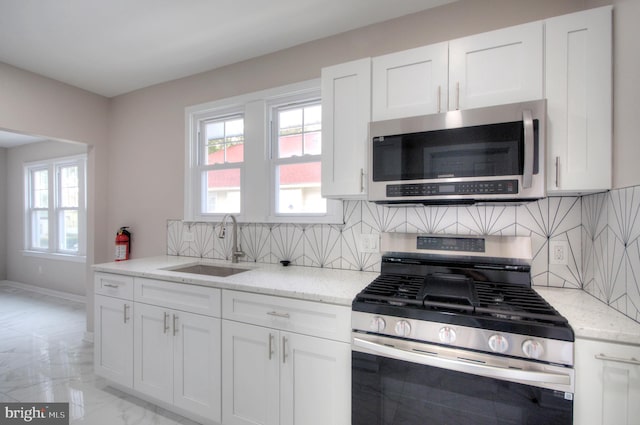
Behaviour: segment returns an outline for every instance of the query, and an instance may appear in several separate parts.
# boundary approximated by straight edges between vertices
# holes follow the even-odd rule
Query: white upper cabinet
[[[547,134],[548,146],[548,163],[547,186],[548,192],[563,193],[576,193],[611,189],[612,180],[612,7],[599,8],[553,18],[546,20],[546,94],[548,109]]]
[[[371,59],[367,58],[322,69],[321,87],[322,95],[322,197],[362,198],[366,195],[367,151],[367,135],[371,112]]]
[[[372,58],[372,81],[373,85],[372,104],[372,120],[376,121],[441,112],[446,109],[447,100],[448,43],[444,42]]]
[[[540,99],[543,97],[543,23],[538,21],[449,41],[449,110],[466,109]]]

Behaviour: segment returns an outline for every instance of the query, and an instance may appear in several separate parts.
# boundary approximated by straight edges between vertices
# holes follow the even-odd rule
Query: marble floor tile
[[[0,402],[69,402],[70,424],[111,425],[195,425],[192,421],[109,387],[104,380],[93,373],[93,345],[83,341],[85,329],[85,308],[83,304],[6,286],[0,286]]]

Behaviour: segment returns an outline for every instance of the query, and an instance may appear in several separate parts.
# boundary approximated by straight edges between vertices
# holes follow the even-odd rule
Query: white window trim
[[[24,187],[24,212],[23,216],[24,226],[23,230],[24,244],[23,255],[49,259],[77,262],[86,262],[87,236],[87,209],[86,205],[87,165],[87,154],[71,156],[23,163]],[[58,225],[56,224],[58,219],[59,181],[57,173],[58,168],[67,165],[79,165],[79,182],[78,233],[78,253],[58,249]],[[31,172],[35,169],[48,169],[50,177],[49,182],[49,233],[50,237],[48,249],[36,249],[31,246],[31,210],[30,206],[31,200]]]
[[[269,125],[269,105],[285,102],[293,97],[310,99],[314,97],[320,98],[320,79],[307,81],[192,106],[185,108],[185,177],[184,220],[191,222],[219,222],[225,214],[202,214],[199,209],[201,195],[199,191],[197,166],[198,162],[198,147],[197,138],[201,121],[226,114],[243,113],[245,117],[244,154],[243,170],[241,174],[241,213],[236,215],[239,222],[268,223],[344,224],[344,218],[341,200],[327,200],[327,214],[320,215],[312,214],[299,215],[275,214],[275,185],[271,170],[271,150],[270,146],[271,132]]]

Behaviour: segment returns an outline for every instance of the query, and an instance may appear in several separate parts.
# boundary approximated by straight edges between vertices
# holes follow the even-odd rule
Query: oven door
[[[573,369],[527,361],[366,334],[354,333],[352,361],[352,425],[469,425],[524,425],[571,425],[573,418]]]

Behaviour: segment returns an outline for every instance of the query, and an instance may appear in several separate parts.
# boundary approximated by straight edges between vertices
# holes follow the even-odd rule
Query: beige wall
[[[87,264],[66,261],[46,259],[30,256],[25,256],[22,251],[24,244],[24,203],[23,164],[27,162],[75,155],[87,152],[87,145],[50,141],[25,145],[8,149],[7,158],[7,228],[13,230],[7,234],[7,250],[6,254],[7,268],[7,280],[39,286],[49,289],[84,296],[86,292],[87,270]]]
[[[107,124],[109,99],[53,80],[0,63],[0,129],[64,140],[86,143],[89,147],[88,164],[88,263],[108,261],[106,252],[107,176]],[[85,271],[85,288],[92,288],[91,274],[87,264]],[[88,314],[87,329],[93,329],[93,314]],[[87,297],[87,308],[90,313],[93,308],[93,297]],[[11,268],[12,264],[6,263],[7,270]],[[59,270],[63,277],[65,270]]]
[[[108,230],[113,233],[122,225],[132,225],[133,236],[132,255],[136,258],[166,253],[166,219],[183,217],[184,130],[184,107],[192,105],[319,77],[321,67],[363,57],[378,55],[575,11],[586,7],[583,0],[466,0],[439,8],[327,38],[219,69],[119,96],[113,99],[109,124],[110,135],[109,148],[109,189]]]
[[[6,164],[7,148],[0,148],[0,281],[6,279],[6,257],[7,235],[6,206],[7,205],[6,198],[7,179]]]

